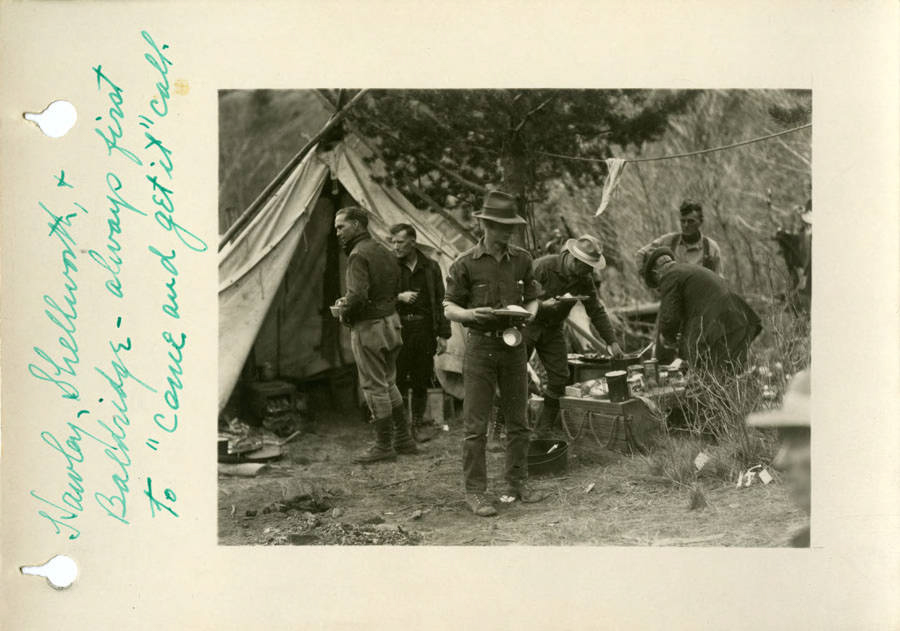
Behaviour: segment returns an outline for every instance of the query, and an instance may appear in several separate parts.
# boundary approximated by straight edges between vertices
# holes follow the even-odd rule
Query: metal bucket
[[[535,439],[530,442],[528,456],[528,469],[529,475],[561,474],[567,470],[567,457],[568,447],[566,441],[549,439]]]

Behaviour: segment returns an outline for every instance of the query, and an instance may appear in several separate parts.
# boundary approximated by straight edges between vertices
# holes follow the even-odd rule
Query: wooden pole
[[[361,89],[345,106],[334,113],[321,130],[310,139],[288,162],[270,183],[228,229],[219,242],[218,251],[222,250],[224,246],[234,238],[253,218],[272,194],[284,181],[293,170],[306,156],[309,152],[336,124],[342,120],[346,113],[369,89]]]
[[[567,319],[566,323],[576,332],[581,335],[593,345],[598,352],[602,352],[606,351],[606,345],[600,339],[596,337],[588,330],[586,330],[571,319]]]

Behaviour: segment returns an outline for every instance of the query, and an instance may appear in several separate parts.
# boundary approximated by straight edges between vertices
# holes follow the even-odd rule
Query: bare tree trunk
[[[757,289],[760,288],[760,276],[758,264],[752,244],[746,231],[741,230],[737,230],[737,232],[741,238],[745,246],[747,253],[747,257],[749,261],[752,274],[753,287]]]
[[[537,243],[534,243],[533,222],[529,216],[527,205],[528,193],[533,183],[527,154],[518,134],[513,134],[506,152],[501,156],[500,161],[503,177],[502,184],[503,190],[516,198],[518,206],[518,213],[529,222],[522,234],[522,242],[526,248],[534,249]]]

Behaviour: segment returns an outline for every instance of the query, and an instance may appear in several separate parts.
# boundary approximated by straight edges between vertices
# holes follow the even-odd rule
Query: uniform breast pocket
[[[472,288],[472,302],[471,307],[493,306],[494,301],[493,286],[487,282],[475,282]]]
[[[507,286],[501,297],[504,306],[509,305],[519,305],[523,304],[524,290],[524,281],[516,281],[515,285],[509,284]]]

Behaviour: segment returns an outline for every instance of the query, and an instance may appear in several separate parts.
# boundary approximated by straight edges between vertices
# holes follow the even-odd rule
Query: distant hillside
[[[239,214],[243,212],[295,153],[324,125],[330,114],[324,103],[310,90],[271,90],[249,91],[222,91],[219,100],[219,231],[223,232]]]

